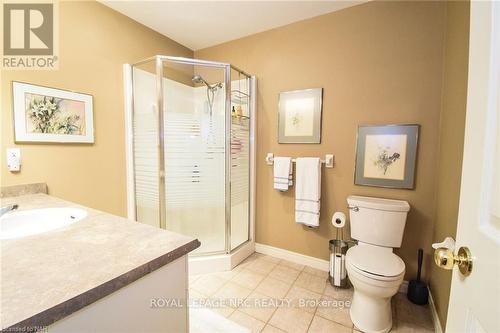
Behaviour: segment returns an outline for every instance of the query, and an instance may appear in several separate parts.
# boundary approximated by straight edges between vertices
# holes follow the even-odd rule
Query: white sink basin
[[[69,207],[67,208],[50,208],[16,211],[8,213],[0,217],[0,240],[18,238],[43,233],[67,226],[77,222],[87,216],[87,211],[82,209]]]

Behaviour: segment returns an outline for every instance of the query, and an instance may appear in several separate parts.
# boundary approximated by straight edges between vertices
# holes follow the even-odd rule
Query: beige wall
[[[1,86],[2,101],[1,106],[1,185],[7,185],[38,182],[47,182],[50,193],[56,196],[119,215],[126,215],[126,188],[122,65],[158,54],[192,57],[192,51],[122,15],[96,2],[60,2],[60,66],[58,71],[2,71]],[[18,144],[22,151],[22,171],[17,174],[10,174],[5,167],[5,148],[17,146],[13,143],[11,94],[11,80],[15,80],[92,94],[94,99],[95,145],[45,144]]]
[[[468,65],[469,2],[447,2],[446,38],[445,43],[443,87],[442,94],[442,107],[440,127],[440,145],[438,158],[435,225],[433,238],[434,242],[440,242],[447,236],[455,237],[456,233],[461,174],[467,93]],[[451,271],[443,270],[432,264],[430,280],[430,285],[439,317],[444,329],[446,321],[451,282]]]
[[[374,196],[407,200],[412,208],[408,218],[403,244],[399,252],[407,265],[406,279],[415,277],[417,250],[420,246],[430,255],[433,228],[437,149],[441,97],[443,49],[445,22],[445,2],[372,2],[293,24],[195,52],[197,58],[227,61],[258,77],[257,213],[256,236],[257,242],[328,260],[328,240],[334,237],[334,229],[329,222],[334,211],[346,211],[346,197],[351,194]],[[385,189],[353,185],[356,133],[358,124],[394,124],[399,123],[421,123],[415,190]],[[267,152],[285,156],[323,156],[327,153],[335,154],[336,164],[334,169],[323,169],[321,222],[318,230],[310,230],[294,223],[294,191],[280,193],[272,189],[272,168],[263,163]],[[277,144],[277,105],[279,92],[313,87],[324,87],[322,144]],[[427,255],[427,268],[431,258]]]

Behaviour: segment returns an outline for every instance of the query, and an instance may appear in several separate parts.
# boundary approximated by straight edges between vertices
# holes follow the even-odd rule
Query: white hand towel
[[[293,173],[291,157],[275,157],[274,160],[274,189],[281,191],[287,191],[289,187],[293,184],[292,181],[292,175]]]
[[[295,217],[296,223],[301,223],[310,227],[319,227],[321,190],[321,162],[319,158],[297,158],[296,163],[296,188]]]

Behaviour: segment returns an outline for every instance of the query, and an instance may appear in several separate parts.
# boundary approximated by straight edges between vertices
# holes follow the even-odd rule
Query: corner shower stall
[[[196,273],[230,269],[254,251],[254,155],[255,101],[256,81],[254,77],[227,63],[159,55],[124,67],[126,105],[128,217],[139,222],[198,238],[202,244],[190,257],[190,271]]]

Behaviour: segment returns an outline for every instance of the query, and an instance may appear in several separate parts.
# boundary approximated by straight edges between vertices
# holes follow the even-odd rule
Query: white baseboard
[[[287,250],[259,243],[255,243],[255,250],[256,252],[268,255],[300,264],[312,267],[321,270],[325,271],[329,271],[329,261],[305,255]]]
[[[435,331],[435,333],[443,333],[443,331],[440,320],[438,316],[434,301],[432,295],[431,291],[429,289],[429,305],[431,313]]]

